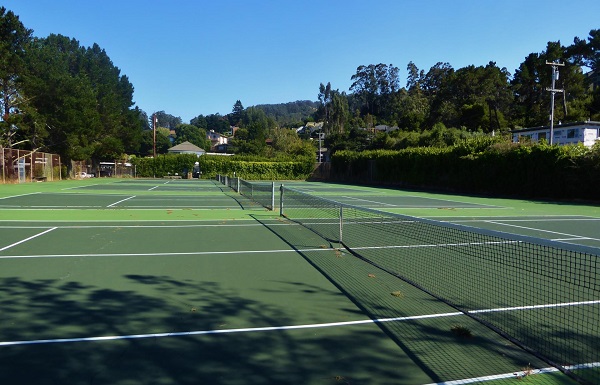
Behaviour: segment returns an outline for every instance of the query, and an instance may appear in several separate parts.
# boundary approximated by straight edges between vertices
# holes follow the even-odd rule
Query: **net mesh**
[[[583,383],[600,383],[600,298],[600,287],[598,273],[600,250],[596,249],[490,231],[389,213],[343,204],[281,186],[281,215],[303,225],[330,242],[340,244],[352,254],[432,295],[488,327],[518,346]]]
[[[275,195],[275,188],[273,182],[266,182],[248,181],[240,178],[217,175],[217,180],[226,185],[235,191],[253,201],[270,210],[274,210],[276,208]]]

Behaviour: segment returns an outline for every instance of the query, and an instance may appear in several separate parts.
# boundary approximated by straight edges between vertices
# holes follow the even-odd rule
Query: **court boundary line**
[[[502,226],[510,227],[514,227],[520,229],[535,231],[557,235],[567,236],[573,239],[590,240],[600,241],[600,238],[585,237],[577,235],[548,230],[530,227],[504,223],[493,221],[495,220],[487,220],[486,223],[494,224]]]
[[[230,211],[232,210],[241,211],[250,211],[252,210],[240,208],[239,206],[231,205],[233,206],[196,206],[192,208],[192,206],[184,206],[172,207],[166,206],[162,207],[150,206],[132,206],[136,208],[128,207],[110,208],[110,210],[129,210],[133,211],[138,210],[154,211],[177,210],[187,210],[203,211],[219,209]],[[9,207],[0,205],[0,209],[12,211],[49,211],[47,210],[56,211],[65,211],[87,209],[106,209],[106,206],[37,206],[37,208],[31,207],[26,208],[21,206],[17,207]],[[259,211],[266,211],[266,209],[262,209]],[[151,208],[143,208],[145,207],[153,207]]]
[[[17,259],[40,258],[60,258],[83,257],[142,257],[146,256],[150,257],[159,256],[171,256],[216,255],[239,254],[281,253],[290,253],[313,252],[317,251],[324,252],[330,252],[334,250],[330,248],[312,248],[303,250],[288,249],[266,250],[246,250],[224,251],[208,251],[186,252],[175,253],[171,252],[167,253],[109,253],[87,254],[63,254],[31,255],[14,255],[0,256],[0,259]]]
[[[257,221],[252,218],[240,218],[230,219],[226,218],[224,219],[172,219],[168,220],[164,219],[96,219],[75,219],[77,220],[69,219],[46,220],[32,219],[0,219],[0,223],[5,222],[18,222],[37,223],[35,222],[44,223],[62,222],[75,223],[92,223],[99,222],[97,223],[108,222],[141,222],[139,223],[148,222],[216,222],[233,221],[237,222],[246,221]],[[279,217],[275,215],[271,215],[272,218]],[[286,223],[277,223],[281,225]]]
[[[424,205],[410,205],[394,204],[360,198],[356,197],[346,196],[340,196],[343,198],[375,204],[380,205],[391,208],[400,209],[424,209],[433,208],[470,209],[506,209],[509,207],[502,206],[473,203],[459,201],[455,201],[447,199],[440,199],[423,197],[413,196],[408,197],[414,198],[432,200],[439,200],[448,203],[459,204],[456,206]],[[460,206],[462,205],[469,205],[467,206]]]
[[[466,379],[446,381],[442,382],[425,384],[426,385],[459,385],[498,380],[511,378],[522,379],[529,376],[559,372],[558,368],[552,367],[545,367],[547,368],[535,369],[526,372],[522,370],[510,373],[506,373],[479,377]],[[593,363],[588,363],[564,366],[564,368],[568,370],[589,369],[597,367],[600,367],[600,362],[591,362]]]
[[[131,228],[135,229],[152,228],[174,228],[172,229],[182,228],[215,227],[215,228],[226,227],[264,227],[264,225],[257,223],[236,224],[228,223],[224,224],[222,223],[214,224],[199,224],[177,225],[121,225],[117,224],[111,225],[75,225],[77,224],[62,226],[52,226],[61,229],[82,229],[105,228]],[[0,229],[33,229],[46,228],[51,227],[42,225],[36,226],[6,226],[0,225]],[[289,224],[281,223],[273,223],[268,226],[290,226]],[[157,220],[154,222],[163,222],[165,221]],[[216,221],[214,220],[204,220],[207,221]],[[67,221],[70,222],[79,222],[77,221]],[[135,220],[130,220],[131,222],[135,222]],[[193,219],[188,221],[194,221]]]
[[[438,313],[410,316],[373,319],[369,319],[312,324],[290,325],[225,329],[216,329],[189,331],[156,333],[121,335],[86,337],[30,340],[0,341],[0,347],[9,346],[14,346],[85,342],[110,341],[137,339],[175,337],[223,334],[230,334],[246,332],[250,333],[270,331],[281,331],[310,329],[360,325],[410,321],[427,319],[452,317],[466,315],[462,312],[449,312],[447,313]],[[577,302],[524,306],[496,309],[484,309],[474,310],[466,313],[479,313],[501,311],[534,310],[540,307],[554,307],[577,306],[592,304],[600,304],[600,300]]]
[[[15,198],[25,196],[32,195],[41,194],[41,192],[35,192],[31,193],[28,193],[16,195],[8,196],[4,197],[0,197],[0,200]]]

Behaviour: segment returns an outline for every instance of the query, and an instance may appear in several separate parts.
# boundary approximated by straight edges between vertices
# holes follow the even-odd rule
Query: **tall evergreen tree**
[[[237,100],[233,107],[231,114],[229,114],[229,122],[231,126],[239,126],[242,120],[243,116],[244,108],[240,100]]]
[[[31,39],[32,31],[28,29],[20,22],[19,17],[2,6],[0,9],[0,109],[1,113],[0,117],[1,121],[0,126],[0,146],[12,146],[13,136],[16,133],[15,128],[15,123],[22,123],[16,115],[20,110],[27,110],[26,100],[23,96],[20,89],[20,79],[25,71],[25,58],[27,47]]]

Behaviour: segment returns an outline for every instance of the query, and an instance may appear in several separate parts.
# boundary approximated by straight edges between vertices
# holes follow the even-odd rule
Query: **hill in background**
[[[318,107],[318,102],[305,100],[303,101],[299,101],[277,104],[265,104],[253,106],[256,108],[262,109],[266,115],[273,118],[277,122],[280,127],[290,127],[303,125],[306,120],[311,120]]]

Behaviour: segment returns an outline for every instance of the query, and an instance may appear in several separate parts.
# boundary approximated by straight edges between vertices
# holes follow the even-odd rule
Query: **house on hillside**
[[[207,137],[211,142],[211,151],[220,152],[225,152],[228,146],[229,142],[229,137],[223,135],[214,131],[215,130],[211,130],[207,133]]]
[[[295,129],[297,133],[297,134],[302,135],[302,134],[314,136],[312,135],[316,132],[321,132],[323,128],[324,124],[323,122],[319,122],[317,123],[313,122],[309,122],[304,126],[302,126]]]
[[[588,121],[586,122],[579,122],[555,125],[553,128],[553,139],[552,143],[560,145],[582,143],[587,147],[593,146],[600,138],[600,122],[594,121]],[[515,130],[511,131],[513,142],[518,142],[524,139],[536,142],[542,140],[546,140],[549,144],[550,140],[550,126],[544,126]]]
[[[182,143],[168,149],[168,153],[173,154],[195,154],[198,156],[205,154],[205,150],[187,141]]]

